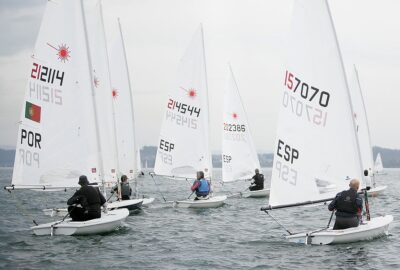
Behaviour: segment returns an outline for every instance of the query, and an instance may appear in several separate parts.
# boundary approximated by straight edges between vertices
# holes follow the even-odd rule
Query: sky
[[[107,38],[111,40],[116,32],[116,18],[120,18],[123,29],[134,99],[138,146],[157,145],[168,92],[176,83],[178,63],[200,23],[204,26],[210,110],[210,143],[213,152],[219,152],[221,147],[222,107],[228,72],[228,63],[231,63],[248,117],[256,148],[260,152],[271,152],[274,146],[279,104],[283,85],[283,72],[285,64],[285,41],[290,30],[291,13],[294,0],[107,0],[103,0],[103,11]],[[400,0],[330,0],[329,3],[346,67],[349,72],[353,64],[357,66],[364,95],[371,133],[372,145],[400,149],[400,60]],[[15,146],[17,139],[17,131],[29,70],[30,56],[33,49],[47,0],[0,0],[0,146]]]

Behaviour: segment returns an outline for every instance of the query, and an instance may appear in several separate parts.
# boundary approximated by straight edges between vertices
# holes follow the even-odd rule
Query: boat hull
[[[186,208],[214,208],[223,206],[227,197],[228,196],[222,195],[220,196],[213,196],[208,199],[202,200],[189,200],[177,201],[173,202],[173,206],[175,207]]]
[[[304,244],[319,245],[338,244],[365,241],[384,236],[384,235],[388,235],[389,224],[393,221],[393,216],[389,215],[385,215],[387,216],[376,217],[364,223],[357,227],[343,230],[332,230],[332,228],[326,230],[314,232],[308,232],[295,234],[287,236],[286,239],[290,242]]]
[[[110,210],[112,210],[124,208],[128,209],[129,211],[133,211],[140,210],[141,207],[143,203],[143,199],[131,199],[129,200],[124,200],[112,202],[107,204],[107,208]]]
[[[263,190],[250,191],[242,192],[241,195],[242,197],[247,198],[257,198],[268,197],[270,193],[270,189],[261,189]]]
[[[78,222],[73,222],[70,218],[63,221],[57,221],[39,225],[31,227],[31,229],[34,234],[39,236],[44,235],[83,235],[98,234],[110,232],[116,229],[121,226],[123,222],[129,214],[129,211],[126,209],[117,209],[106,213],[102,213],[101,218],[86,221]]]
[[[143,198],[142,201],[143,199],[143,204],[141,205],[146,206],[154,202],[155,198]]]
[[[368,195],[373,196],[377,196],[382,194],[387,188],[387,186],[378,186],[373,188],[371,188],[368,192],[367,190],[368,194]]]
[[[136,211],[141,209],[142,205],[148,204],[153,202],[155,198],[149,198],[147,199],[137,199],[118,201],[112,202],[107,204],[107,209],[109,210],[113,210],[122,208],[126,208],[130,211]],[[67,208],[56,208],[52,209],[43,209],[44,216],[45,215],[51,216],[53,217],[55,216],[64,217],[68,212]]]

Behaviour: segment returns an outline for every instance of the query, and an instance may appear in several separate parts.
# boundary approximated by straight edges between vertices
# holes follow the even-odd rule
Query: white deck
[[[341,230],[334,230],[331,228],[322,231],[316,232],[307,232],[290,235],[285,238],[290,242],[304,244],[320,245],[335,244],[347,243],[370,240],[376,238],[386,235],[388,235],[388,231],[389,225],[393,220],[393,216],[389,215],[378,217],[373,218],[369,221],[367,221],[357,227]]]
[[[188,208],[214,208],[222,206],[227,198],[227,196],[223,195],[219,196],[213,196],[207,199],[199,200],[191,200],[177,201],[173,202],[173,206],[175,207]]]
[[[81,235],[98,234],[103,233],[110,232],[120,227],[122,223],[126,218],[129,214],[128,209],[117,209],[106,213],[102,213],[101,218],[84,221],[81,222],[73,221],[70,218],[63,221],[57,221],[39,225],[31,227],[31,229],[35,235]]]
[[[241,196],[245,198],[255,198],[268,197],[270,193],[270,189],[263,189],[261,190],[251,191],[241,192]]]

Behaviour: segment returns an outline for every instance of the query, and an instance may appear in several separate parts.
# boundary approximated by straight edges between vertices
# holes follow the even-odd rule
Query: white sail
[[[137,164],[136,163],[135,133],[133,104],[132,93],[129,76],[129,72],[126,57],[122,33],[119,22],[118,25],[119,31],[115,36],[109,47],[109,63],[111,75],[112,91],[115,113],[115,121],[117,133],[118,153],[119,173],[127,175],[129,179],[135,178]]]
[[[382,173],[384,169],[382,161],[381,155],[382,154],[378,153],[375,161],[374,168],[376,173]]]
[[[253,142],[245,110],[240,97],[239,90],[237,85],[231,68],[230,67],[228,82],[224,97],[223,124],[222,153],[222,181],[227,182],[238,180],[249,179],[253,176],[255,168],[260,168],[260,164],[258,158]]]
[[[206,176],[210,176],[211,172],[211,155],[209,149],[209,134],[208,97],[206,75],[203,34],[202,27],[199,28],[189,46],[179,65],[177,82],[171,91],[166,103],[166,108],[160,136],[154,170],[155,174],[189,178],[194,178],[196,171],[203,170]]]
[[[287,69],[281,73],[285,83],[280,101],[281,105],[278,123],[271,184],[270,205],[274,206],[330,198],[340,191],[348,188],[347,177],[361,179],[361,167],[350,97],[348,91],[347,81],[328,4],[325,0],[295,0],[294,13],[288,46]]]
[[[370,134],[368,121],[362,90],[360,84],[357,70],[355,66],[349,78],[349,84],[352,102],[353,103],[354,115],[353,115],[356,125],[357,134],[359,143],[363,170],[369,170],[369,176],[364,178],[364,183],[371,183],[371,177],[373,174],[373,157],[372,148],[370,140]]]
[[[70,187],[77,186],[78,177],[83,174],[87,175],[90,181],[99,181],[99,172],[98,151],[96,136],[96,131],[90,74],[88,61],[84,27],[80,1],[72,0],[48,1],[32,57],[26,90],[19,127],[12,183],[17,186],[38,185],[45,185],[49,187]]]
[[[142,169],[141,158],[140,149],[137,149],[136,152],[137,153],[136,158],[137,165],[136,166],[136,170],[137,174],[141,174],[142,173]]]
[[[104,171],[104,181],[109,182],[117,182],[117,148],[115,135],[116,131],[113,121],[113,101],[108,63],[108,59],[105,34],[103,26],[101,5],[99,0],[90,0],[84,2],[86,23],[91,56],[93,82],[95,87],[96,95],[97,114],[99,121],[99,134],[101,146],[101,155]]]

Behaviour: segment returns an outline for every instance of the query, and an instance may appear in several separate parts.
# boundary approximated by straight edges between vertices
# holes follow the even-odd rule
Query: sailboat
[[[354,66],[352,74],[351,74],[349,83],[351,91],[351,97],[353,105],[354,113],[354,119],[356,124],[356,128],[360,149],[362,165],[363,169],[369,172],[365,180],[369,183],[372,183],[372,188],[367,192],[370,194],[375,196],[384,191],[388,186],[376,186],[374,169],[373,155],[370,137],[370,133],[368,121],[364,100],[357,70],[355,66]]]
[[[388,174],[384,171],[384,169],[382,161],[381,155],[382,154],[378,153],[376,158],[375,160],[374,167],[374,171],[376,175],[384,175]]]
[[[156,157],[154,170],[155,174],[179,180],[192,179],[196,176],[196,171],[203,171],[206,178],[212,180],[212,174],[211,153],[209,147],[209,128],[208,97],[205,56],[204,49],[203,30],[201,26],[196,33],[185,54],[180,62],[178,72],[178,79],[177,83],[170,93],[167,102]],[[223,205],[227,197],[225,196],[211,196],[205,200],[189,200],[175,201],[174,205],[178,207],[185,207],[202,208],[217,207]]]
[[[109,62],[112,90],[112,94],[114,105],[114,117],[115,129],[120,132],[116,132],[117,141],[118,157],[119,171],[125,173],[128,177],[129,181],[134,183],[135,197],[136,197],[135,201],[140,200],[145,205],[149,204],[154,201],[154,198],[138,198],[137,180],[140,161],[140,149],[136,148],[137,142],[135,136],[135,123],[134,118],[133,95],[131,86],[124,42],[120,21],[118,19],[118,32],[111,43],[108,50],[109,56]],[[125,201],[119,202],[124,203]]]
[[[222,147],[222,182],[231,182],[240,180],[244,181],[252,178],[255,169],[259,169],[260,165],[256,150],[255,149],[251,135],[246,113],[240,96],[239,91],[231,66],[229,66],[229,74],[228,83],[224,97]],[[239,193],[244,197],[265,197],[269,195],[269,189],[265,189],[254,191],[249,191],[246,188],[246,191]]]
[[[338,192],[348,189],[349,179],[356,178],[365,186],[367,181],[363,176],[361,156],[356,130],[350,93],[337,39],[328,3],[326,0],[298,0],[294,5],[292,28],[289,41],[287,69],[284,73],[284,86],[278,123],[274,157],[269,205],[260,209],[268,214],[268,210],[318,203],[332,200]],[[358,227],[335,231],[328,227],[302,233],[290,233],[286,238],[289,242],[320,245],[368,240],[388,234],[388,228],[393,219],[391,215],[381,216],[370,218],[369,211],[367,217]],[[368,176],[368,171],[363,172]]]
[[[98,106],[92,70],[92,65],[85,18],[82,1],[74,0],[55,1],[48,1],[34,50],[19,126],[17,146],[12,181],[7,190],[23,189],[56,190],[77,187],[79,175],[87,175],[90,182],[102,182],[105,176],[100,138]],[[80,222],[73,222],[66,216],[62,220],[30,227],[35,235],[72,235],[102,233],[111,231],[119,227],[129,214],[128,210],[120,209],[102,214],[101,218]]]
[[[116,94],[116,89],[111,87],[112,71],[109,66],[115,62],[109,60],[104,27],[101,1],[97,0],[89,0],[84,2],[84,9],[88,32],[88,41],[90,49],[92,66],[93,82],[96,93],[97,114],[100,120],[98,127],[100,134],[101,158],[103,166],[104,176],[101,180],[104,194],[107,198],[106,192],[107,186],[119,186],[119,177],[124,174],[128,174],[129,171],[134,171],[135,157],[132,161],[126,152],[130,150],[135,152],[134,147],[129,148],[129,143],[124,143],[129,135],[134,131],[129,129],[130,123],[126,118],[129,118],[129,114],[126,114],[126,109],[123,113],[121,110],[127,108],[122,103],[129,103],[129,96],[124,95],[121,91],[128,91],[124,88],[121,89],[120,98]],[[119,192],[115,192],[108,199],[109,202],[114,194],[118,197],[116,201],[107,203],[107,208],[110,210],[121,208],[126,208],[134,213],[136,210],[140,209],[144,201],[138,198],[127,200],[121,200],[119,197]],[[114,85],[120,86],[125,83],[124,78],[125,74],[120,66],[112,66],[119,75],[114,75]],[[47,215],[56,216],[64,216],[67,212],[67,208],[60,209],[44,209],[43,212]],[[111,55],[111,57],[118,59],[118,55]],[[129,138],[133,142],[135,141],[133,136]],[[119,51],[115,54],[120,54],[123,52]],[[132,165],[126,166],[130,161]],[[119,101],[119,98],[126,99]]]
[[[137,164],[136,169],[136,173],[137,177],[143,177],[144,175],[143,169],[142,168],[142,164],[140,152],[140,149],[139,149],[135,152],[137,153],[136,156],[136,162]]]

